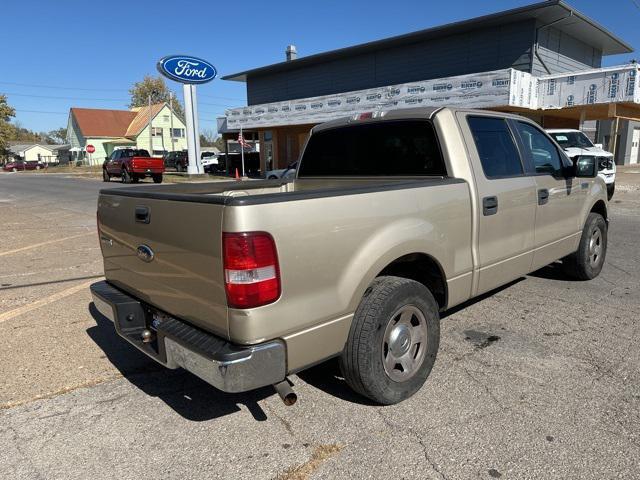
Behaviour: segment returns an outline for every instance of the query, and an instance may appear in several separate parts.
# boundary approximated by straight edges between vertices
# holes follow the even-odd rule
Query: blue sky
[[[0,93],[7,93],[10,103],[17,111],[17,119],[23,126],[38,131],[46,131],[66,125],[68,108],[72,106],[98,108],[125,108],[128,101],[128,88],[146,74],[156,74],[155,64],[160,57],[173,53],[187,53],[207,59],[217,67],[221,75],[282,61],[286,44],[296,44],[300,56],[308,55],[533,3],[533,0],[432,1],[425,0],[365,1],[261,1],[247,0],[237,3],[183,0],[179,1],[77,1],[19,0],[4,2],[2,9],[6,26],[1,35],[3,47],[0,63]],[[640,50],[640,0],[568,0],[573,7],[596,20],[635,48]],[[198,87],[201,128],[215,128],[215,119],[226,107],[246,105],[245,84],[217,80]],[[622,64],[640,53],[605,58],[605,65]],[[178,84],[167,81],[181,99],[183,91]]]

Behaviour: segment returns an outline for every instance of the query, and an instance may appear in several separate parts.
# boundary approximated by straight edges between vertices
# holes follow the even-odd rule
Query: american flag
[[[251,146],[245,139],[241,131],[240,133],[237,140],[240,145],[244,148],[251,148]]]

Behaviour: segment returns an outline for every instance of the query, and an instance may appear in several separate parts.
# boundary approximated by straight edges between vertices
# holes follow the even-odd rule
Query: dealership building
[[[535,120],[546,128],[581,128],[610,151],[615,152],[617,164],[637,163],[640,137],[640,91],[637,87],[638,67],[635,62],[616,67],[601,68],[603,56],[632,53],[631,46],[562,0],[550,0],[515,9],[327,52],[298,58],[295,47],[289,45],[283,62],[224,76],[224,80],[246,82],[248,106],[228,109],[218,121],[218,130],[228,140],[235,140],[241,127],[244,136],[259,141],[262,170],[282,168],[297,159],[312,126],[322,122],[363,112],[415,107],[451,105],[519,113]]]

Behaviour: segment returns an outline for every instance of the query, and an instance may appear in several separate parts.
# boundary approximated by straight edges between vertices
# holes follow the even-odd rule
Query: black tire
[[[376,279],[366,291],[356,311],[351,327],[347,342],[340,358],[340,366],[346,382],[353,390],[378,403],[388,405],[400,402],[410,397],[420,389],[432,370],[439,346],[440,332],[438,305],[430,292],[424,285],[412,280],[391,276],[383,276]],[[391,345],[386,343],[386,336],[390,327],[392,332],[400,324],[398,312],[405,307],[421,312],[426,325],[425,345],[411,342],[405,354],[418,359],[412,374],[408,369],[405,373],[411,375],[404,380],[392,379],[390,375],[403,375],[404,371],[398,363],[389,374],[385,366],[385,357],[391,353]],[[411,316],[410,322],[420,321],[418,317]],[[402,348],[406,343],[406,337],[403,343]]]
[[[615,190],[615,183],[611,183],[613,184],[607,184],[607,192],[608,200],[610,201],[612,198],[614,194]]]
[[[182,165],[180,164],[176,164],[176,168],[175,166],[177,172],[182,172],[183,170]]]
[[[153,182],[157,184],[162,183],[163,179],[163,175],[161,174],[156,174],[152,175]]]
[[[129,184],[133,181],[131,176],[127,169],[123,169],[122,172],[121,179],[122,183]]]
[[[103,181],[106,182],[110,182],[110,176],[106,169],[103,169]]]
[[[576,252],[563,259],[563,266],[566,274],[571,277],[580,280],[590,280],[598,276],[601,271],[605,261],[607,246],[607,225],[603,217],[597,213],[591,212],[588,216],[584,226],[578,249]]]

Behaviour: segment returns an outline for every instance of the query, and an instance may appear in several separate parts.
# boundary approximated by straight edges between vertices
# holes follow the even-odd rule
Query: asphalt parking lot
[[[102,264],[95,229],[96,196],[102,182],[62,176],[30,174],[0,174],[0,466],[0,478],[86,479],[197,478],[241,479],[374,478],[405,479],[530,478],[640,478],[640,253],[640,173],[620,173],[616,195],[610,204],[611,220],[607,261],[600,277],[590,282],[569,281],[552,265],[447,314],[443,317],[441,349],[432,374],[423,389],[410,400],[392,407],[373,406],[349,391],[340,378],[335,363],[330,362],[291,378],[299,398],[297,405],[287,408],[270,388],[239,395],[225,395],[183,371],[166,371],[117,337],[110,322],[93,309],[87,285],[101,278]]]

